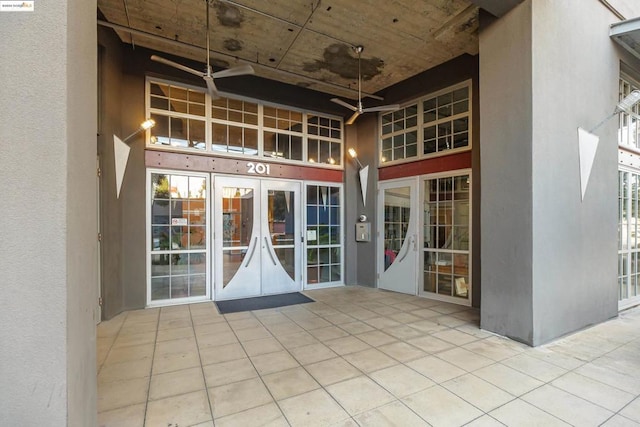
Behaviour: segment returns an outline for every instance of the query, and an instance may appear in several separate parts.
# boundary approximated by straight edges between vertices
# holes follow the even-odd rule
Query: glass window
[[[341,210],[340,201],[341,186],[316,185],[306,185],[307,196],[306,201],[307,220],[306,241],[307,288],[316,285],[342,281],[341,234]]]
[[[151,302],[179,298],[206,297],[207,258],[206,254],[207,244],[207,218],[208,214],[207,191],[207,177],[182,174],[151,173],[151,222],[151,239],[149,246],[151,264],[149,269],[151,288],[148,296]]]
[[[460,175],[458,176],[426,179],[424,183],[423,264],[423,291],[451,297],[469,299],[470,271],[469,272],[470,247],[470,175]]]

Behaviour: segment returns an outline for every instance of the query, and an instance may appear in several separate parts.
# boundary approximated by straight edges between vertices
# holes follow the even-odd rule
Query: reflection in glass
[[[189,276],[190,288],[190,296],[206,296],[206,274],[200,274],[196,275]]]
[[[253,230],[253,216],[254,194],[252,189],[231,187],[223,187],[224,192],[222,204],[223,226],[223,247],[244,247],[248,246]]]
[[[168,299],[170,296],[170,277],[152,277],[151,282],[151,299],[155,301],[156,300]]]
[[[394,263],[399,252],[405,240],[410,218],[410,187],[399,187],[384,190],[384,211],[385,215],[384,224],[384,261],[385,271]]]

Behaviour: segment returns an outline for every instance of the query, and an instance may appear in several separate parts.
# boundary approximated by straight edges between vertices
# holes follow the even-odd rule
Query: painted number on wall
[[[270,165],[262,163],[258,163],[248,162],[247,165],[248,170],[247,171],[248,174],[269,175],[270,175]]]

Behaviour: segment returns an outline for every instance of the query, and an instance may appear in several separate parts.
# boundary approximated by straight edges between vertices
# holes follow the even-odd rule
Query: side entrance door
[[[415,179],[379,183],[378,213],[377,280],[379,288],[399,292],[415,295],[417,291],[418,245],[418,230],[417,183]]]
[[[300,291],[302,287],[301,271],[300,184],[296,182],[226,177],[216,177],[214,195],[214,258],[215,300],[221,300]]]

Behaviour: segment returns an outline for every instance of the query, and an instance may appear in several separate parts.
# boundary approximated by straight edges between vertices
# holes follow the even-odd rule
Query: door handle
[[[276,261],[271,251],[271,248],[268,242],[268,240],[266,236],[264,236],[265,246],[269,254],[274,266],[277,265]]]
[[[249,255],[249,257],[246,262],[245,265],[247,268],[253,256],[257,245],[257,241],[258,237],[255,237],[254,240],[254,244]]]

